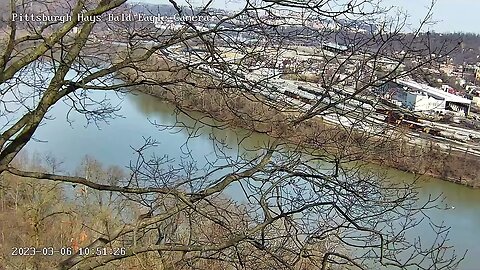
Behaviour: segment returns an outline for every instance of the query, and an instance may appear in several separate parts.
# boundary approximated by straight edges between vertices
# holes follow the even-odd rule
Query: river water
[[[62,103],[57,104],[49,113],[51,119],[46,121],[35,134],[35,139],[28,143],[26,148],[29,153],[50,154],[63,161],[62,167],[65,172],[72,171],[82,160],[87,155],[92,156],[106,165],[117,165],[123,167],[127,166],[134,157],[133,148],[141,146],[145,138],[150,137],[161,143],[154,150],[157,155],[168,155],[178,161],[187,157],[187,153],[200,160],[207,160],[215,155],[210,133],[214,133],[217,138],[224,138],[226,144],[235,146],[240,139],[246,138],[242,143],[243,147],[253,148],[262,145],[270,139],[266,135],[252,134],[240,129],[207,129],[189,141],[188,146],[184,144],[189,135],[186,129],[166,129],[152,125],[152,121],[164,125],[173,125],[178,122],[193,126],[194,121],[183,115],[174,113],[174,107],[155,98],[141,94],[130,94],[120,97],[113,92],[106,95],[112,104],[119,106],[118,116],[107,123],[87,124],[83,116],[71,112],[68,122],[65,116],[68,111],[68,107]],[[460,268],[470,270],[480,269],[480,194],[480,190],[476,190],[439,180],[424,177],[420,182],[420,197],[424,199],[431,195],[445,194],[445,203],[454,207],[446,211],[432,211],[431,216],[437,222],[444,221],[447,226],[451,226],[450,239],[459,254],[468,250],[466,257]],[[411,179],[414,175],[389,169],[389,175],[401,181]],[[422,228],[416,234],[422,235]],[[231,148],[232,155],[236,150]]]

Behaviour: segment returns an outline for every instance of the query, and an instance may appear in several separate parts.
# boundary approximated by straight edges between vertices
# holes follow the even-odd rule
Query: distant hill
[[[452,44],[455,44],[457,48],[449,55],[453,59],[453,63],[458,65],[467,64],[475,64],[480,61],[480,35],[471,33],[430,33],[430,38],[432,46],[437,46],[444,42],[448,42]]]
[[[454,64],[458,65],[467,64],[477,64],[480,60],[480,35],[469,33],[438,33],[432,32],[428,34],[430,41],[430,45],[434,50],[446,42],[450,48],[456,48],[449,56],[452,58]],[[172,15],[178,13],[172,5],[160,4],[153,4],[129,2],[127,8],[132,10],[135,13],[168,15]],[[367,37],[369,32],[375,32],[376,27],[373,23],[344,20],[340,20],[339,23],[344,27],[348,28],[352,27],[365,30]],[[318,30],[306,29],[286,28],[280,31],[288,32],[292,39],[297,39],[302,40],[302,36],[307,36],[314,33],[308,32]],[[324,40],[317,42],[308,41],[305,45],[318,45],[324,42],[334,42],[339,43],[338,33],[332,32],[330,37],[326,35]],[[6,29],[9,19],[9,12],[4,12],[0,14],[0,30]],[[28,6],[29,12],[37,13],[41,13],[44,8],[32,2]],[[0,10],[9,10],[7,1],[0,1]],[[188,15],[193,12],[186,7],[183,7],[184,15]],[[213,9],[208,12],[217,13],[222,13],[227,11],[213,10]],[[426,33],[415,39],[425,40]],[[69,12],[66,10],[57,11],[57,13],[65,14]],[[349,44],[348,39],[342,41],[340,37],[340,43]],[[351,34],[345,32],[341,35],[347,37]],[[407,36],[413,37],[410,33],[405,35]],[[357,33],[352,32],[351,35],[357,35]],[[1,35],[6,34],[2,30]],[[277,28],[273,30],[279,31]],[[18,12],[22,12],[20,9]]]

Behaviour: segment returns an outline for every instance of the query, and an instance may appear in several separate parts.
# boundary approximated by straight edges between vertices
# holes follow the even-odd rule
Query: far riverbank
[[[135,90],[161,99],[170,102],[182,110],[199,112],[232,127],[238,127],[257,132],[264,133],[271,137],[280,138],[302,147],[317,149],[324,151],[333,157],[343,157],[349,160],[360,160],[386,166],[406,172],[424,175],[474,188],[480,188],[480,161],[474,156],[467,153],[460,153],[452,151],[446,152],[433,142],[428,145],[421,146],[408,144],[401,130],[396,130],[395,134],[385,138],[363,134],[327,124],[315,118],[296,123],[295,119],[299,115],[291,112],[287,113],[271,106],[267,106],[261,97],[212,89],[207,92],[203,89],[198,89],[191,87],[185,87],[175,93],[153,86],[135,87]]]

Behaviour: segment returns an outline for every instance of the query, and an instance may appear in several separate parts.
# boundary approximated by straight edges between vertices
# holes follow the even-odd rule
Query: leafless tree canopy
[[[414,179],[409,183],[398,183],[365,167],[361,161],[380,152],[393,156],[404,153],[393,147],[400,135],[381,125],[361,129],[368,119],[369,92],[374,88],[435,61],[436,56],[447,54],[456,44],[430,44],[428,33],[421,32],[430,15],[415,29],[407,23],[406,16],[376,0],[255,1],[237,2],[238,10],[223,11],[213,8],[211,1],[200,7],[179,4],[172,0],[163,6],[133,4],[124,0],[60,0],[22,1],[1,2],[2,20],[0,27],[0,160],[2,211],[23,211],[18,200],[28,201],[37,210],[35,217],[28,211],[20,218],[32,220],[34,240],[11,233],[9,237],[11,245],[28,242],[32,246],[66,245],[68,230],[80,232],[73,253],[68,256],[32,258],[3,256],[0,261],[8,269],[33,265],[38,269],[135,269],[375,269],[386,266],[402,269],[453,269],[460,261],[446,242],[449,228],[429,223],[428,210],[438,206],[437,198],[419,203]],[[103,91],[129,92],[140,91],[170,101],[184,114],[196,109],[221,122],[195,118],[197,127],[177,124],[195,137],[199,126],[230,127],[235,125],[271,136],[271,140],[261,148],[251,150],[243,149],[235,156],[219,138],[213,140],[218,158],[205,164],[193,158],[180,164],[156,152],[156,142],[148,139],[138,148],[127,172],[115,167],[104,168],[92,158],[87,158],[77,172],[63,173],[58,170],[58,161],[51,157],[35,165],[19,158],[19,153],[34,136],[38,126],[49,123],[48,111],[57,104],[64,101],[74,111],[82,113],[91,124],[116,118],[117,108],[95,93]],[[434,241],[424,241],[407,233],[416,226],[431,226]],[[330,125],[322,121],[330,117],[341,118],[347,116],[355,120],[352,125]],[[73,200],[61,192],[67,182],[80,190]],[[80,254],[80,246],[92,251],[115,250],[115,254]],[[297,81],[292,91],[283,90],[284,81]],[[239,193],[240,201],[227,195],[232,188]],[[53,228],[51,240],[41,235],[49,228]],[[115,20],[122,14],[133,17]],[[11,194],[25,194],[21,199]],[[10,252],[10,246],[0,246]]]

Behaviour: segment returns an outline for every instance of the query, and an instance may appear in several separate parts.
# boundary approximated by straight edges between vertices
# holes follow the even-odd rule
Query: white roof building
[[[418,91],[424,92],[430,96],[439,99],[444,100],[447,102],[451,102],[463,104],[470,106],[472,101],[468,99],[455,95],[427,85],[418,83],[414,81],[401,80],[397,79],[396,83],[406,86]]]
[[[470,111],[471,100],[458,96],[424,84],[409,80],[403,80],[397,79],[395,82],[399,85],[407,88],[406,91],[410,93],[406,95],[405,105],[415,111],[428,111],[451,110],[461,112],[463,111],[467,116]]]

